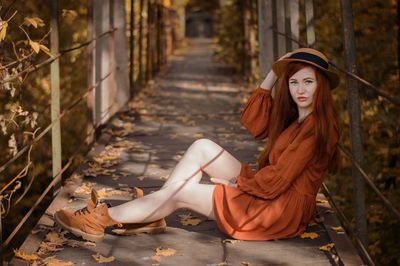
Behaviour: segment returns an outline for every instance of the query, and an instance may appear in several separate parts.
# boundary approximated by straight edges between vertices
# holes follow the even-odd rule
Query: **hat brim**
[[[315,66],[317,68],[327,75],[327,77],[330,83],[331,89],[332,89],[336,88],[339,84],[340,83],[340,79],[338,75],[336,73],[326,69],[317,64],[314,63],[306,60],[298,59],[285,58],[277,61],[273,63],[272,68],[272,69],[279,79],[283,74],[287,66],[290,62],[300,62],[311,65]]]

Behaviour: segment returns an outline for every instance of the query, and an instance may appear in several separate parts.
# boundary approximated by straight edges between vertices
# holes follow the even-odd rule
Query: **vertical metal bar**
[[[2,224],[2,218],[1,209],[0,212],[0,266],[3,266],[3,240],[2,235],[3,237]]]
[[[95,84],[95,79],[94,50],[96,42],[89,44],[86,50],[87,56],[87,87],[90,88]],[[95,132],[92,131],[95,126],[95,105],[94,98],[95,94],[93,91],[87,98],[87,105],[91,115],[88,119],[90,121],[87,126],[87,133],[93,132],[93,134],[87,141],[87,143],[91,143],[95,137]],[[94,20],[94,0],[88,0],[87,5],[87,41],[91,40],[94,36],[95,29]]]
[[[300,41],[299,40],[300,33],[299,26],[299,19],[300,15],[299,8],[299,0],[289,0],[290,18],[290,30],[292,39]],[[299,44],[294,41],[290,41],[291,45],[291,49],[295,49],[299,48]]]
[[[347,104],[350,120],[350,136],[353,156],[356,162],[360,165],[362,165],[363,158],[360,123],[360,110],[359,89],[357,80],[348,75],[346,80],[347,84]],[[346,68],[350,73],[357,74],[356,57],[356,52],[352,10],[352,0],[341,0],[341,12],[343,28],[344,49],[345,53]],[[361,174],[353,164],[352,171],[354,189],[353,200],[355,204],[356,216],[356,228],[358,236],[365,247],[368,245],[368,241],[365,202],[365,184]]]
[[[313,4],[313,0],[305,0],[305,8],[306,26],[307,44],[309,47],[313,47],[315,44],[316,39],[315,34],[314,19]]]
[[[134,18],[135,20],[134,13],[135,9],[134,8],[135,1],[133,0],[131,0],[130,3],[131,4],[130,9],[130,66],[129,77],[130,85],[131,97],[133,96],[135,92],[134,73],[134,25],[135,27]]]
[[[271,68],[274,61],[275,56],[274,51],[274,37],[275,35],[273,30],[274,24],[273,25],[272,7],[274,0],[258,0],[258,25],[259,47],[259,76],[261,80],[265,77],[267,73]]]
[[[144,0],[140,0],[139,13],[139,50],[138,59],[139,67],[138,72],[139,70],[138,77],[138,81],[140,85],[140,87],[143,83],[143,68],[142,59],[143,33],[143,14],[142,16],[143,10]]]
[[[151,7],[152,5],[151,0],[147,0],[147,11],[146,9],[147,15],[147,20],[146,27],[147,25],[146,38],[146,70],[145,75],[146,83],[150,78],[151,80],[151,67],[152,69],[151,62],[151,41],[152,43],[151,36],[151,32],[152,16]]]
[[[285,1],[281,0],[275,0],[276,4],[276,25],[277,31],[282,33],[286,33],[285,20]],[[285,54],[286,52],[286,37],[283,35],[279,34],[278,36],[277,34],[277,56],[279,57]]]
[[[51,120],[53,121],[59,118],[60,112],[60,72],[59,59],[57,59],[51,63]],[[61,153],[62,149],[61,144],[61,134],[60,121],[58,120],[52,128],[52,173],[54,178],[61,170]],[[59,50],[59,43],[58,20],[58,0],[49,0],[51,8],[51,19],[50,24],[51,28],[50,39],[50,50],[52,54],[58,54]],[[60,183],[54,187],[55,193],[60,187]]]

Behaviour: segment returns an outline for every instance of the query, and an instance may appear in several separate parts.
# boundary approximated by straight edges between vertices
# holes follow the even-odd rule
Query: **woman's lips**
[[[297,97],[298,100],[302,102],[307,100],[307,97]]]

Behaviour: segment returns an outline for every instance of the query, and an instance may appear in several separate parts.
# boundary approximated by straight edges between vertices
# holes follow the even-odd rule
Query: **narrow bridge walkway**
[[[215,62],[212,58],[212,44],[210,40],[190,40],[188,47],[177,52],[171,59],[168,65],[129,105],[127,111],[116,115],[107,126],[85,162],[67,182],[23,245],[20,250],[28,253],[37,252],[44,258],[48,257],[71,262],[75,265],[99,265],[92,255],[99,254],[110,259],[109,265],[312,265],[339,265],[343,262],[347,265],[362,265],[361,261],[344,232],[336,232],[330,227],[339,225],[335,215],[322,194],[318,195],[318,211],[322,220],[318,224],[310,225],[306,231],[319,234],[315,239],[297,237],[292,239],[272,241],[233,241],[218,231],[215,223],[187,210],[182,210],[167,217],[167,233],[154,235],[118,236],[108,231],[103,242],[95,245],[76,238],[69,234],[56,234],[57,228],[53,227],[52,213],[56,210],[64,207],[74,209],[83,207],[88,197],[91,187],[95,187],[106,200],[112,204],[118,204],[134,197],[132,187],[142,187],[146,194],[158,189],[189,145],[198,138],[209,138],[218,143],[242,161],[248,163],[256,161],[262,143],[254,140],[240,125],[239,120],[241,100],[250,94],[251,89],[245,89],[223,65]],[[335,246],[329,251],[321,251],[320,247],[335,242]],[[13,265],[26,265],[26,262],[14,259]],[[156,248],[162,249],[157,256]],[[195,225],[184,225],[191,222]]]

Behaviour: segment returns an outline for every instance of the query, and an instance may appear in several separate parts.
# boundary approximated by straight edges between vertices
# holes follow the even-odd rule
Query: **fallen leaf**
[[[145,179],[145,176],[142,176],[138,177],[139,180],[142,181]]]
[[[180,220],[181,224],[184,225],[188,225],[195,226],[199,225],[202,221],[201,219],[196,218],[192,218],[190,219],[186,219]]]
[[[20,258],[26,261],[33,261],[39,259],[39,256],[35,254],[30,254],[24,253],[24,252],[17,249],[14,249],[14,253],[16,257]]]
[[[319,203],[328,203],[328,200],[322,199],[317,199],[316,202]]]
[[[160,179],[163,180],[167,180],[169,177],[169,175],[164,175],[166,176],[160,176]]]
[[[229,243],[234,244],[242,241],[234,239],[226,239],[221,242],[223,243]]]
[[[329,243],[329,244],[322,246],[319,247],[319,250],[325,251],[329,251],[336,245],[333,243]]]
[[[161,257],[157,255],[152,255],[154,256],[149,257],[149,260],[154,263],[160,263],[161,261]]]
[[[332,226],[331,228],[333,231],[340,232],[344,232],[344,229],[340,226],[335,226],[337,227]]]
[[[71,266],[74,264],[70,261],[65,261],[58,259],[54,256],[50,257],[48,257],[45,259],[43,261],[46,266]]]
[[[250,266],[253,265],[249,262],[241,262],[241,264],[246,266]]]
[[[88,241],[87,241],[83,244],[86,246],[96,247],[96,243]]]
[[[314,232],[305,232],[299,236],[304,239],[308,238],[310,239],[314,239],[319,237],[319,234],[318,234]]]
[[[155,256],[172,256],[176,254],[176,250],[175,250],[171,248],[167,248],[159,247],[155,249],[156,253]]]
[[[115,256],[105,257],[98,253],[95,254],[92,254],[92,256],[97,263],[107,263],[111,262],[115,260]]]
[[[46,241],[50,242],[56,245],[61,245],[61,246],[68,240],[62,237],[56,232],[52,231],[53,232],[50,232],[46,235],[45,240]]]

